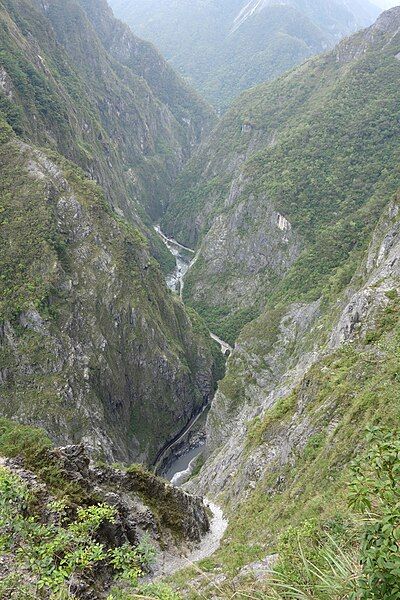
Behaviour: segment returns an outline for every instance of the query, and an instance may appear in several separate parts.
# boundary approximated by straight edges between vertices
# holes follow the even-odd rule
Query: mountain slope
[[[289,2],[264,0],[233,0],[198,2],[184,0],[179,2],[152,0],[141,2],[134,0],[112,0],[111,5],[119,17],[127,22],[141,36],[154,42],[178,70],[192,81],[197,88],[215,105],[224,109],[239,92],[256,84],[273,78],[312,55],[316,54],[333,45],[337,39],[371,23],[378,14],[378,9],[368,2],[363,0],[350,4],[341,0],[308,1],[294,0]]]
[[[2,52],[2,103],[5,116],[10,111],[9,120],[25,137],[59,151],[90,173],[104,188],[112,205],[122,210],[134,222],[143,211],[152,216],[159,215],[172,181],[211,120],[209,109],[177,77],[152,46],[135,38],[126,26],[115,20],[105,1],[81,2],[70,0],[66,3],[53,2],[49,5],[21,0],[7,0],[1,4]]]
[[[362,518],[349,506],[358,480],[363,486],[361,493],[368,497],[376,482],[374,478],[362,479],[361,463],[370,475],[375,464],[368,451],[376,438],[383,440],[376,464],[382,467],[385,446],[399,448],[400,245],[399,101],[398,88],[400,73],[400,7],[383,14],[374,26],[338,45],[333,54],[315,60],[273,85],[260,88],[264,93],[254,105],[255,91],[243,97],[251,117],[257,116],[271,136],[280,118],[294,117],[303,133],[297,151],[307,157],[313,137],[302,120],[305,110],[317,110],[321,124],[326,117],[318,101],[319,84],[326,88],[325,104],[332,114],[331,127],[311,154],[317,162],[319,179],[308,162],[287,167],[294,157],[286,145],[279,155],[280,131],[276,132],[276,145],[258,155],[246,173],[249,178],[274,175],[267,153],[273,156],[285,185],[298,170],[308,193],[306,198],[279,190],[291,209],[291,229],[283,227],[289,243],[298,228],[300,241],[314,244],[308,259],[294,261],[286,277],[269,288],[261,315],[242,329],[227,365],[227,374],[220,384],[208,418],[207,454],[199,474],[186,487],[220,501],[230,521],[222,546],[211,561],[204,564],[207,573],[200,579],[197,572],[188,574],[202,587],[197,597],[211,597],[217,588],[220,597],[231,597],[232,593],[267,598],[299,597],[352,598],[349,587],[370,598],[374,582],[361,572],[377,575],[376,596],[387,599],[394,586],[381,587],[386,574],[375,550],[382,539],[376,516],[388,508],[376,500]],[[308,75],[317,74],[312,100],[289,110],[283,99],[292,77],[309,92]],[[325,153],[331,164],[340,163],[343,169],[340,179],[331,171],[328,182],[335,189],[331,196],[323,175]],[[353,144],[349,120],[344,130],[340,117],[350,105],[357,134]],[[289,595],[284,585],[271,591],[271,568],[275,568],[274,580],[289,572]],[[285,226],[284,213],[275,221],[259,211],[255,216],[267,227]],[[257,205],[249,193],[241,199],[250,205],[247,214],[250,219]],[[343,204],[338,183],[343,177],[349,190]],[[282,115],[271,102],[272,91],[279,98]],[[357,170],[363,161],[372,174],[371,178]],[[347,247],[342,227],[349,235],[351,251]],[[374,117],[367,118],[373,105],[379,108]],[[328,88],[333,74],[336,95]],[[323,233],[325,213],[331,223]],[[312,192],[314,186],[319,191],[317,203]],[[242,228],[242,237],[255,230]],[[333,553],[333,561],[324,553],[327,548]],[[398,469],[398,450],[392,456]],[[397,571],[392,580],[396,587],[399,581]],[[371,142],[375,148],[373,154],[367,150]],[[349,466],[356,460],[355,475]],[[366,548],[372,548],[366,562]],[[362,120],[358,121],[355,101]],[[269,245],[272,256],[278,251]]]
[[[388,197],[399,185],[398,165],[399,107],[398,82],[400,70],[396,8],[381,16],[374,26],[340,43],[334,51],[310,61],[275,82],[257,87],[244,94],[226,115],[183,173],[163,224],[164,228],[184,243],[199,246],[198,259],[186,278],[184,291],[186,299],[200,311],[220,336],[232,342],[241,325],[268,304],[319,297],[323,291],[347,282]],[[341,281],[331,280],[339,266],[342,270]]]
[[[167,292],[156,263],[150,256],[144,238],[139,232],[112,214],[99,188],[71,163],[57,155],[44,152],[19,141],[3,127],[1,153],[1,197],[2,243],[1,266],[1,411],[3,415],[41,426],[60,444],[85,440],[109,458],[151,462],[164,443],[178,433],[213,394],[212,358],[207,338],[197,332],[196,323],[189,320],[180,302]]]
[[[196,479],[187,488],[219,498],[229,518],[229,526],[221,548],[205,567],[208,573],[197,586],[199,597],[212,597],[208,590],[218,588],[221,597],[230,597],[233,582],[238,593],[264,594],[268,598],[271,557],[278,572],[289,572],[289,583],[302,590],[310,588],[301,552],[327,573],[333,565],[322,558],[329,535],[352,562],[350,574],[356,584],[360,575],[359,555],[362,544],[361,527],[365,526],[349,508],[352,474],[348,465],[364,456],[371,442],[366,430],[378,428],[391,432],[398,444],[399,398],[398,358],[400,334],[400,242],[399,195],[383,211],[370,244],[349,286],[329,304],[324,302],[294,303],[280,315],[268,311],[244,329],[228,365],[228,374],[215,398],[208,422],[209,455]],[[317,598],[340,598],[340,588],[318,588],[318,577],[311,589]],[[287,555],[295,572],[283,561]],[[276,564],[277,552],[281,552],[281,561]],[[370,567],[379,570],[373,558]],[[340,559],[336,565],[339,570],[344,563]],[[212,572],[218,568],[218,579]]]
[[[157,214],[169,192],[169,185],[209,121],[210,110],[186,88],[151,46],[134,38],[127,27],[114,20],[106,4],[73,1],[45,3],[22,0],[0,2],[0,111],[1,133],[0,166],[0,273],[0,410],[3,415],[43,427],[58,444],[86,440],[108,459],[151,463],[164,444],[179,433],[212,396],[215,384],[213,351],[205,329],[167,289],[153,256],[173,262],[151,228],[150,214]]]

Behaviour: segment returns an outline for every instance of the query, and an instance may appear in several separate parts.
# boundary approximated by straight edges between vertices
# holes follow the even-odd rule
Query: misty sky
[[[374,4],[382,8],[388,8],[400,5],[400,0],[372,0]]]

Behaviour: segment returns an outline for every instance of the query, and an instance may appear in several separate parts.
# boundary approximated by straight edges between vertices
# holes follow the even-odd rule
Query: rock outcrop
[[[139,466],[123,471],[107,466],[101,467],[91,463],[90,457],[83,445],[56,448],[47,451],[47,457],[37,456],[38,461],[46,460],[57,472],[66,485],[71,483],[81,496],[83,506],[106,504],[114,509],[114,519],[102,523],[96,533],[96,540],[106,550],[124,546],[136,548],[144,538],[156,551],[156,561],[150,569],[158,570],[158,564],[165,563],[164,556],[177,558],[183,549],[192,548],[209,530],[209,521],[202,498],[191,496],[149,473]],[[51,487],[40,476],[26,468],[20,459],[0,458],[1,467],[17,476],[27,488],[35,501],[35,510],[43,526],[57,522],[57,509],[50,508],[54,499]],[[113,580],[113,570],[104,564],[102,570],[80,576],[78,571],[69,582],[69,593],[80,599],[91,600],[107,597],[107,592]],[[10,555],[5,553],[0,559],[0,572],[3,579],[15,572],[19,573],[21,590],[26,582],[32,583],[32,575],[26,565],[17,561],[12,565],[9,561]]]

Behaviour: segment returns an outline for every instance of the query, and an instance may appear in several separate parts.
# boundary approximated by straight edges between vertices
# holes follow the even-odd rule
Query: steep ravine
[[[182,294],[185,276],[198,260],[199,253],[192,249],[180,243],[176,240],[164,234],[159,224],[154,227],[154,228],[164,243],[173,255],[175,259],[176,263],[174,271],[166,276],[166,280],[167,286],[173,291],[177,293],[182,297]],[[232,346],[212,332],[211,331],[210,337],[218,343],[224,356],[229,355],[233,350]]]
[[[181,432],[161,450],[154,464],[155,471],[161,473],[174,485],[180,487],[190,478],[203,451],[205,440],[201,433],[202,426],[198,424],[204,414],[208,413],[209,405],[205,404],[199,412],[189,422]],[[162,563],[157,567],[156,574],[161,575],[170,574],[195,562],[203,559],[213,554],[218,548],[228,524],[221,507],[204,498],[204,504],[212,513],[209,532],[205,535],[196,548],[191,550],[187,556],[180,556],[163,554]],[[159,225],[155,225],[155,230],[175,258],[176,264],[174,272],[166,277],[167,284],[170,289],[181,296],[185,274],[195,262],[197,257],[195,251],[166,236],[162,231]],[[211,332],[210,337],[218,343],[224,356],[229,355],[233,349],[230,345]],[[201,434],[194,437],[195,442],[190,443],[192,431],[198,429]]]
[[[205,421],[201,424],[202,416],[207,414],[210,404],[208,399],[191,418],[176,436],[166,442],[159,452],[153,464],[155,472],[167,475],[169,479],[180,485],[189,479],[195,466],[195,459],[201,454],[205,439],[203,432]],[[175,259],[176,265],[174,271],[166,276],[167,287],[182,298],[182,292],[185,275],[196,262],[198,254],[192,249],[165,235],[158,224],[153,227]],[[219,345],[223,355],[227,356],[234,350],[231,346],[213,333],[209,335]]]

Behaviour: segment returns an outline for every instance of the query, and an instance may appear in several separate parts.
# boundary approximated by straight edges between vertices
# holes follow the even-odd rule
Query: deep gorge
[[[400,286],[400,7],[380,13],[365,0],[349,5],[341,0],[270,2],[192,2],[186,15],[184,1],[176,10],[175,28],[195,10],[210,10],[200,21],[212,53],[217,50],[206,22],[219,23],[218,60],[232,59],[221,81],[229,82],[232,69],[245,69],[268,27],[275,45],[263,48],[262,61],[292,50],[259,84],[260,64],[248,77],[256,84],[227,105],[233,88],[206,87],[220,114],[194,91],[153,46],[116,19],[105,0],[0,0],[0,600],[205,600],[287,600],[291,597],[321,600],[398,600],[400,596],[398,533]],[[139,19],[160,0],[137,6],[138,29],[158,25],[158,38],[164,42],[170,26],[160,5],[151,23]],[[185,37],[173,39],[185,52],[170,62],[187,64]],[[237,43],[247,54],[232,53]],[[196,81],[204,64],[197,62]]]

